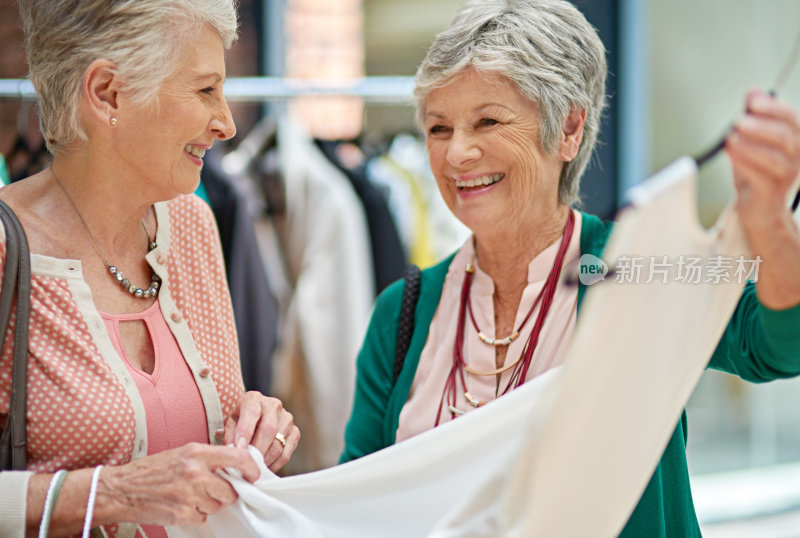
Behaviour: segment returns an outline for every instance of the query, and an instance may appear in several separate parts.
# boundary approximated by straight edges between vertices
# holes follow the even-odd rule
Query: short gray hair
[[[180,55],[199,29],[208,24],[218,32],[226,49],[236,40],[238,25],[235,0],[18,0],[31,79],[38,96],[41,129],[49,150],[86,138],[78,113],[83,74],[93,60],[108,59],[116,64],[118,75],[134,101],[142,104],[153,102],[164,80],[174,73]]]
[[[605,82],[607,70],[604,47],[596,31],[573,5],[563,0],[469,0],[462,7],[449,27],[437,36],[417,72],[415,92],[418,124],[423,125],[426,100],[431,91],[446,84],[470,66],[481,72],[498,74],[508,78],[523,95],[539,105],[541,113],[540,135],[543,148],[553,154],[564,122],[571,109],[586,109],[586,117],[583,138],[576,157],[563,168],[559,184],[559,198],[562,203],[571,204],[577,202],[580,178],[587,165],[596,142],[605,105]]]

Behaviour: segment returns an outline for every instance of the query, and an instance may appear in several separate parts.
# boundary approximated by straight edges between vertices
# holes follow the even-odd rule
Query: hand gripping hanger
[[[779,88],[785,83],[793,69],[800,55],[800,32],[798,32],[796,39],[788,59],[780,72],[776,82],[768,93],[772,96],[776,96]],[[723,149],[728,136],[733,133],[733,128],[729,127],[719,142],[705,152],[694,158],[698,169],[705,164],[718,154]],[[578,265],[576,263],[566,271],[565,283],[570,286],[578,285],[579,281],[576,270]],[[800,204],[800,189],[794,199],[792,205],[792,212],[795,212]],[[616,272],[616,266],[609,266],[605,279],[614,276]]]
[[[798,32],[793,46],[788,58],[778,76],[777,80],[768,93],[775,98],[780,88],[785,83],[796,64],[800,54],[800,32]],[[698,168],[702,166],[719,153],[723,148],[728,137],[733,131],[732,127],[725,132],[720,141],[707,151],[694,158]],[[791,207],[794,213],[800,205],[800,189],[796,194]]]

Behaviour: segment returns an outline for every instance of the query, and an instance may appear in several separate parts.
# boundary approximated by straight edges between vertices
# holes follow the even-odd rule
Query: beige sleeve
[[[0,536],[11,538],[21,538],[25,536],[25,517],[28,482],[33,473],[26,471],[2,471],[0,475]]]

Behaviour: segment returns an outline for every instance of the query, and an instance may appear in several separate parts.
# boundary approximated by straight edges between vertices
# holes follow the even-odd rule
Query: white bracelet
[[[96,499],[97,489],[100,471],[103,467],[103,465],[98,465],[93,471],[92,476],[84,524],[82,538],[89,538],[91,528],[91,524],[93,516],[94,507]]]
[[[39,538],[46,538],[49,528],[50,521],[52,514],[59,492],[67,471],[65,470],[59,470],[51,478],[44,503],[43,511],[38,534]]]

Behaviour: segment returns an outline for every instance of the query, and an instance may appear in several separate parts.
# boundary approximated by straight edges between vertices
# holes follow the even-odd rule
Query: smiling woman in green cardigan
[[[605,51],[596,31],[572,4],[559,0],[467,1],[448,29],[437,36],[416,75],[418,122],[424,131],[432,170],[445,203],[473,234],[453,256],[422,272],[414,329],[401,371],[395,382],[395,350],[404,283],[396,283],[379,296],[358,361],[355,398],[341,461],[350,461],[426,431],[499,397],[562,362],[573,333],[584,287],[563,285],[562,269],[585,253],[601,256],[611,226],[572,207],[578,200],[580,178],[593,151],[605,102]],[[748,114],[738,121],[725,149],[732,163],[738,196],[737,211],[751,251],[763,259],[757,284],[748,284],[709,366],[758,382],[800,374],[800,234],[785,203],[800,168],[800,124],[793,108],[759,91],[747,95]],[[682,416],[644,493],[622,532],[622,536],[700,536],[691,496],[685,451],[687,417]]]

